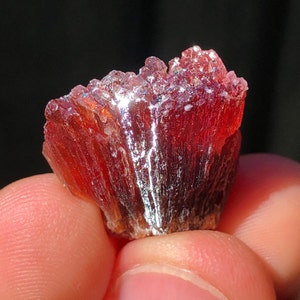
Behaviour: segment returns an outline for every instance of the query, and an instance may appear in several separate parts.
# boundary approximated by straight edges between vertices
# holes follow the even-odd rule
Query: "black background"
[[[300,78],[299,74],[300,32],[300,0],[282,1],[222,0],[196,1],[187,0],[137,1],[109,1],[82,0],[52,1],[2,1],[0,13],[1,47],[0,132],[0,187],[18,178],[44,172],[50,171],[41,153],[43,139],[44,109],[47,102],[51,99],[67,94],[74,85],[81,84],[86,85],[91,78],[101,78],[113,69],[138,71],[147,56],[154,55],[167,61],[191,45],[198,44],[204,49],[213,48],[219,53],[228,69],[234,69],[238,75],[247,79],[250,87],[242,130],[243,134],[242,152],[274,152],[300,161]]]

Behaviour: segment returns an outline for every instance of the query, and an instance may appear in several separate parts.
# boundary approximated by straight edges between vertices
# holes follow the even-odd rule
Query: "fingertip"
[[[272,154],[249,154],[241,156],[236,179],[231,191],[220,222],[219,229],[232,234],[246,218],[250,216],[255,209],[264,201],[266,200],[271,193],[277,191],[293,186],[299,185],[300,177],[300,164],[290,159]]]
[[[152,237],[134,241],[126,245],[119,254],[112,278],[112,284],[106,299],[123,299],[123,293],[127,295],[139,295],[140,299],[152,299],[160,293],[161,299],[167,296],[168,291],[172,290],[181,299],[188,299],[183,297],[187,282],[193,286],[193,297],[189,294],[190,299],[201,299],[204,295],[210,299],[274,299],[274,292],[272,283],[261,264],[253,253],[235,238],[221,232],[203,231],[192,231],[172,234],[160,237]],[[137,294],[133,290],[134,286],[130,284],[131,280],[142,282],[146,278],[153,278],[150,285],[145,284],[142,290],[137,284]],[[185,281],[182,285],[178,279]],[[128,286],[132,287],[129,292]]]
[[[239,170],[236,181],[226,206],[220,223],[219,230],[232,234],[241,240],[253,250],[261,259],[272,276],[276,286],[278,293],[284,295],[293,294],[298,285],[300,274],[300,263],[299,259],[300,247],[300,221],[299,217],[300,209],[300,164],[287,158],[268,154],[252,154],[241,157]]]
[[[70,194],[61,184],[53,174],[46,174],[30,177],[13,183],[0,191],[0,242],[2,249],[0,260],[0,299],[14,299],[30,297],[54,299],[62,298],[75,299],[87,297],[91,299],[102,297],[106,289],[115,258],[115,250],[105,231],[99,210],[93,203],[79,199]]]

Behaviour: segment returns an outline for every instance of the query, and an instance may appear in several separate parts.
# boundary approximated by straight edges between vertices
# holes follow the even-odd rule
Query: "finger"
[[[300,165],[291,160],[273,155],[263,155],[248,155],[241,158],[238,175],[229,200],[224,212],[222,218],[219,230],[232,234],[241,240],[253,250],[262,260],[272,275],[276,285],[277,291],[282,295],[287,296],[294,293],[299,284],[300,272],[300,261],[299,257],[300,249]]]
[[[237,239],[221,232],[205,231],[194,231],[171,234],[166,236],[141,239],[127,244],[120,253],[116,263],[116,267],[112,278],[112,282],[105,299],[117,299],[128,300],[141,299],[145,300],[152,299],[240,299],[275,299],[272,282],[258,258],[242,243]]]
[[[98,209],[93,203],[81,200],[71,195],[58,181],[54,175],[47,174],[32,177],[13,183],[0,191],[0,299],[101,299],[106,289],[114,261],[115,250],[105,232]]]

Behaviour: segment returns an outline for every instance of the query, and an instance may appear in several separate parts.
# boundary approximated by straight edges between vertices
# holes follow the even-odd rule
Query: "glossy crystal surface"
[[[199,229],[215,229],[235,175],[240,147],[240,127],[242,118],[247,85],[243,78],[237,78],[233,71],[228,72],[217,54],[212,50],[203,51],[197,45],[184,51],[181,58],[175,58],[169,62],[168,68],[163,61],[155,57],[148,57],[139,73],[112,71],[101,80],[93,79],[87,87],[77,86],[66,96],[52,100],[47,105],[45,113],[47,121],[44,128],[45,138],[43,153],[54,171],[76,196],[95,200],[103,212],[109,231],[120,236],[131,239],[180,231]]]

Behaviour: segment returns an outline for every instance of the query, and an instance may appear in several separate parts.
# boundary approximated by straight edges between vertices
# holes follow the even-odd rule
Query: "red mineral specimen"
[[[215,229],[235,175],[240,147],[240,127],[248,83],[242,78],[237,78],[233,71],[228,72],[217,54],[212,50],[203,51],[197,45],[184,51],[181,58],[175,58],[169,62],[169,68],[157,57],[148,57],[139,73],[113,71],[101,80],[92,80],[87,87],[77,86],[66,96],[50,101],[46,108],[45,141],[43,147],[43,153],[54,171],[75,195],[87,199],[94,199],[101,208],[109,231],[126,238],[133,239],[153,235],[160,235],[178,231],[201,229]]]

